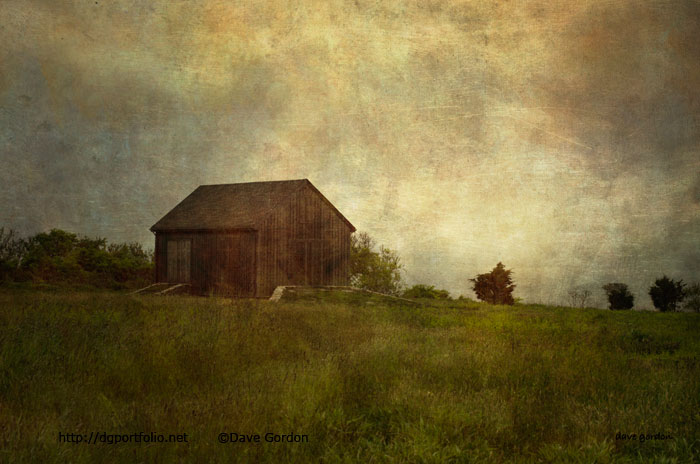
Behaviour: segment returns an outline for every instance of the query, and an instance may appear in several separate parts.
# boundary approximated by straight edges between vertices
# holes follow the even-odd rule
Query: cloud
[[[1,174],[0,221],[28,233],[56,226],[118,240],[152,241],[147,228],[199,184],[308,177],[360,228],[403,255],[410,282],[427,282],[469,295],[468,279],[501,261],[514,268],[520,296],[539,301],[564,301],[569,286],[588,285],[596,289],[609,280],[627,280],[640,297],[654,277],[665,272],[698,281],[699,188],[700,16],[697,2],[567,2],[397,1],[375,2],[356,1],[184,2],[3,2],[0,61],[0,157],[10,169]]]

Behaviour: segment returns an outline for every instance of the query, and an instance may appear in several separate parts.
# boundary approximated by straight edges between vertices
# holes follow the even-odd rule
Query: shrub
[[[682,280],[676,281],[673,280],[664,275],[662,278],[656,280],[654,285],[650,287],[649,294],[655,307],[661,312],[676,311],[678,304],[685,298],[685,285]]]
[[[12,231],[5,233],[4,229],[0,229],[0,280],[29,280],[37,282],[62,283],[79,283],[107,287],[123,286],[127,284],[138,285],[149,283],[152,279],[153,253],[145,250],[140,243],[108,244],[105,238],[88,238],[58,229],[53,229],[47,233],[40,233],[26,239],[16,239]]]
[[[506,270],[503,264],[500,261],[491,272],[477,275],[475,279],[470,279],[474,284],[473,289],[478,299],[493,304],[502,304],[513,305],[515,302],[512,295],[515,286],[512,282],[511,276],[512,270]]]
[[[13,230],[6,230],[3,226],[0,230],[0,282],[7,280],[18,276],[20,265],[26,253],[27,247],[27,242],[21,238],[17,237]]]
[[[592,293],[587,289],[582,289],[578,288],[576,289],[571,289],[568,294],[570,301],[570,306],[573,307],[585,308],[588,300]]]
[[[685,291],[685,297],[683,307],[684,310],[689,311],[700,312],[700,283],[696,283],[689,286]]]
[[[609,309],[614,310],[622,310],[631,309],[634,305],[634,296],[630,293],[626,284],[622,283],[608,283],[602,287],[607,295],[609,303]]]
[[[433,285],[418,284],[404,291],[402,296],[406,298],[415,298],[438,299],[450,299],[450,296],[448,290],[436,289]]]
[[[397,253],[383,246],[379,246],[379,251],[375,251],[375,242],[367,233],[361,232],[351,236],[350,273],[350,281],[353,286],[367,290],[394,295],[398,295],[403,285],[401,271],[403,267]]]

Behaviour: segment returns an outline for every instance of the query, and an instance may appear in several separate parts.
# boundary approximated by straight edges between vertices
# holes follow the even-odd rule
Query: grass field
[[[418,307],[341,293],[278,303],[185,297],[137,297],[114,293],[0,288],[0,462],[272,462],[699,462],[700,442],[700,315],[525,306],[502,307],[471,303]],[[68,443],[59,441],[59,434],[102,434],[187,434],[187,443]],[[260,434],[261,443],[218,443],[221,433]],[[308,443],[266,443],[265,433],[307,435]],[[617,440],[616,434],[664,434],[667,439]]]

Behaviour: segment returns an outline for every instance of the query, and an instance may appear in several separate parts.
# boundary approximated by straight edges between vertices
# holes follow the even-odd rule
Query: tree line
[[[0,282],[35,282],[81,284],[112,288],[126,288],[144,286],[153,281],[154,251],[146,249],[139,243],[108,243],[105,238],[90,238],[55,228],[26,238],[19,237],[14,231],[0,227]],[[364,231],[351,235],[350,272],[350,284],[356,287],[402,297],[445,300],[452,299],[448,291],[425,284],[417,284],[405,289],[402,273],[403,265],[396,251],[379,244]],[[662,312],[684,310],[700,311],[700,284],[690,285],[662,276],[650,287],[649,294],[656,308]],[[516,301],[512,294],[516,286],[512,277],[512,271],[500,262],[489,272],[480,274],[469,280],[478,299],[492,304],[513,305]],[[610,310],[621,310],[634,308],[634,297],[625,283],[614,282],[602,286],[608,299]],[[569,294],[571,306],[584,307],[592,293],[588,290],[571,290]]]
[[[652,286],[649,288],[648,293],[656,309],[662,312],[674,312],[682,309],[691,311],[700,312],[700,284],[697,283],[690,285],[685,284],[682,279],[675,281],[664,274],[661,278],[657,278]],[[623,283],[610,283],[603,286],[603,289],[606,293],[609,304],[609,309],[614,310],[626,310],[634,308],[634,296],[629,290],[628,286]]]
[[[140,243],[108,243],[105,238],[91,238],[57,229],[41,233],[25,238],[19,237],[14,231],[0,228],[0,282],[23,282],[81,284],[112,288],[122,288],[144,286],[153,280],[153,252],[145,249]]]
[[[396,296],[401,296],[407,298],[452,299],[448,291],[443,289],[439,289],[432,285],[418,284],[405,289],[402,275],[403,265],[396,251],[378,244],[365,232],[358,232],[351,235],[350,274],[350,282],[352,286]],[[500,261],[491,272],[477,275],[474,279],[470,279],[473,283],[473,289],[479,299],[494,304],[514,304],[515,300],[512,295],[515,285],[511,278],[512,271],[507,269]],[[465,299],[462,295],[458,299]]]
[[[410,298],[451,299],[449,292],[427,284],[417,284],[405,290],[401,272],[403,267],[397,252],[382,246],[377,247],[375,242],[367,233],[359,232],[351,236],[351,285],[383,293]],[[661,312],[670,312],[682,309],[700,312],[700,284],[687,285],[682,280],[676,281],[664,275],[650,287],[649,294],[655,307]],[[469,280],[478,299],[492,304],[513,305],[517,300],[512,296],[515,286],[512,276],[512,271],[500,262],[489,272],[480,274]],[[601,286],[609,302],[609,309],[614,310],[632,309],[634,305],[634,297],[625,283],[614,282]],[[576,289],[569,292],[571,306],[584,308],[591,295],[590,289]]]

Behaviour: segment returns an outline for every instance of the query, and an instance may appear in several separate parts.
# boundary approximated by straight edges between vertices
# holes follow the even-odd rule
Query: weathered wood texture
[[[271,206],[263,211],[255,211],[245,217],[245,227],[226,229],[208,229],[206,222],[196,229],[192,228],[192,222],[186,222],[187,229],[156,230],[156,281],[189,282],[194,293],[239,296],[269,297],[278,285],[347,285],[349,276],[350,234],[356,229],[307,181],[288,181],[287,195],[279,195],[279,186],[275,187],[275,198],[263,199],[262,204]],[[167,216],[162,220],[171,227],[178,224]],[[189,249],[190,261],[181,255]],[[189,274],[184,270],[182,266],[189,266]],[[218,224],[223,220],[219,215]],[[220,187],[216,193],[222,194]],[[240,209],[235,214],[242,215]],[[255,202],[262,203],[259,197]]]
[[[168,282],[179,283],[187,283],[190,281],[191,257],[191,239],[184,239],[176,240],[172,239],[167,241],[166,260],[168,266],[167,271],[167,278]]]
[[[180,232],[158,233],[156,237],[156,252],[159,257],[157,269],[157,281],[176,283],[190,283],[193,292],[200,294],[214,294],[232,296],[255,296],[256,231],[243,231],[217,232]],[[190,260],[174,255],[171,250],[185,250],[190,249]],[[180,267],[185,265],[189,265],[189,274]],[[181,243],[190,243],[189,247],[183,247]]]
[[[348,283],[348,273],[351,229],[312,189],[301,189],[290,196],[287,207],[275,209],[259,226],[260,240],[259,247],[260,265],[257,272],[259,296],[270,296],[277,285],[340,285]]]

